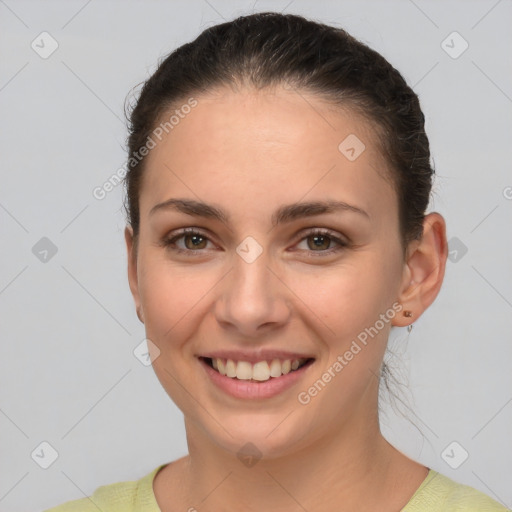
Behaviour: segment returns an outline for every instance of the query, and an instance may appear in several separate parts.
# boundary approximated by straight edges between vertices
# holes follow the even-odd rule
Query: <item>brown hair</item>
[[[283,84],[301,90],[308,90],[343,107],[353,108],[370,121],[380,143],[380,149],[390,170],[390,176],[398,197],[400,232],[404,255],[408,242],[422,237],[424,215],[428,206],[434,171],[430,164],[429,142],[424,129],[424,118],[417,96],[407,84],[399,72],[382,56],[341,29],[312,21],[297,15],[266,12],[245,16],[205,29],[195,40],[176,49],[160,63],[157,70],[144,84],[137,102],[129,115],[130,131],[128,140],[129,152],[128,170],[125,180],[126,191],[125,208],[136,241],[139,230],[139,198],[145,159],[140,156],[140,151],[164,114],[191,95],[209,91],[223,85],[232,86],[245,85],[262,88]]]

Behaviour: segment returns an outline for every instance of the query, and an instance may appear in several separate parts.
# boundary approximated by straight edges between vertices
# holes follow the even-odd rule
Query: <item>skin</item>
[[[399,236],[398,199],[368,123],[351,111],[336,109],[314,95],[281,88],[259,91],[222,89],[197,97],[198,105],[148,154],[140,201],[140,230],[136,248],[130,226],[126,228],[129,282],[139,316],[152,343],[153,369],[167,393],[184,413],[189,454],[160,470],[152,486],[161,511],[197,509],[201,511],[238,510],[259,511],[306,510],[310,511],[401,510],[427,475],[428,468],[409,459],[385,440],[380,431],[378,417],[378,378],[391,326],[405,326],[416,320],[437,296],[443,280],[447,255],[445,220],[438,212],[425,216],[423,239],[410,243],[404,256]],[[276,397],[254,401],[229,397],[213,385],[195,356],[213,349],[238,349],[247,347],[292,350],[314,355],[315,361],[300,382]],[[414,315],[409,319],[399,312],[306,406],[297,401],[298,393],[308,389],[350,346],[353,340],[397,302]],[[343,201],[367,211],[369,217],[349,211],[322,214],[271,227],[271,214],[283,204],[328,199]],[[171,198],[186,198],[211,203],[230,214],[229,223],[164,209],[150,215],[152,207]],[[180,254],[161,245],[162,240],[184,227],[199,228],[207,238],[198,255]],[[328,228],[350,245],[333,254],[321,256],[338,245],[328,239],[318,250],[307,232],[316,227]],[[355,134],[367,147],[355,161],[349,161],[337,147],[350,134]],[[248,235],[256,239],[264,252],[249,264],[235,250]],[[263,456],[252,468],[241,463],[236,453],[248,442],[252,442]],[[181,238],[177,246],[190,252],[191,239]]]

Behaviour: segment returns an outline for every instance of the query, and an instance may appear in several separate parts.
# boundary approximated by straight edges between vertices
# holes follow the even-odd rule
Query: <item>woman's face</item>
[[[134,259],[129,232],[127,238],[130,255],[130,283],[150,344],[154,369],[163,387],[184,413],[189,433],[236,452],[249,441],[263,454],[271,457],[305,447],[322,438],[360,431],[377,422],[378,375],[393,318],[400,308],[396,301],[405,277],[399,234],[397,195],[385,177],[385,169],[368,124],[352,113],[335,111],[312,94],[283,89],[261,91],[220,89],[213,94],[196,97],[197,103],[148,154],[140,199],[140,230],[137,255]],[[325,211],[318,207],[300,208],[303,203],[340,202],[349,206]],[[306,366],[277,377],[290,369],[286,360],[308,359]],[[223,363],[241,379],[221,375]],[[172,207],[171,198],[195,203]],[[204,358],[221,359],[215,370]],[[196,232],[180,237],[180,231],[186,227]]]

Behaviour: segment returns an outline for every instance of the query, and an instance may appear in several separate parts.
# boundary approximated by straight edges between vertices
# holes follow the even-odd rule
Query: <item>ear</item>
[[[415,322],[431,304],[439,293],[444,276],[448,251],[448,246],[446,238],[446,226],[444,218],[436,211],[425,216],[423,224],[423,235],[421,240],[411,242],[408,247],[401,288],[398,299],[404,309],[393,320],[392,325],[405,326]],[[408,317],[404,315],[404,311],[410,311],[412,316]]]
[[[135,303],[137,315],[140,321],[144,324],[144,317],[138,287],[137,264],[137,245],[133,235],[133,230],[129,225],[125,229],[125,240],[127,249],[128,265],[128,279],[131,292]]]

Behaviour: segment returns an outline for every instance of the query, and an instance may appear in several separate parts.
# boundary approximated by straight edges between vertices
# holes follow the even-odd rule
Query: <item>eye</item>
[[[344,241],[327,229],[316,228],[310,231],[303,236],[298,245],[305,242],[306,248],[298,249],[307,252],[313,257],[326,256],[340,251],[349,246],[349,243]],[[194,228],[185,228],[172,236],[165,238],[161,241],[160,245],[178,253],[185,253],[189,255],[198,254],[208,249],[208,242],[213,243],[204,233]]]
[[[168,247],[177,252],[186,253],[195,253],[202,252],[206,248],[207,242],[211,242],[209,238],[204,234],[197,230],[192,228],[187,228],[180,231],[180,232],[169,238],[162,239],[161,246]],[[183,245],[178,244],[177,241],[183,241]]]
[[[311,253],[313,257],[320,256],[329,255],[348,247],[349,244],[338,237],[328,230],[324,229],[320,229],[316,228],[308,233],[302,238],[300,244],[305,240],[306,248],[304,249],[300,249]],[[332,249],[333,241],[336,246]],[[317,253],[319,254],[312,254]]]

